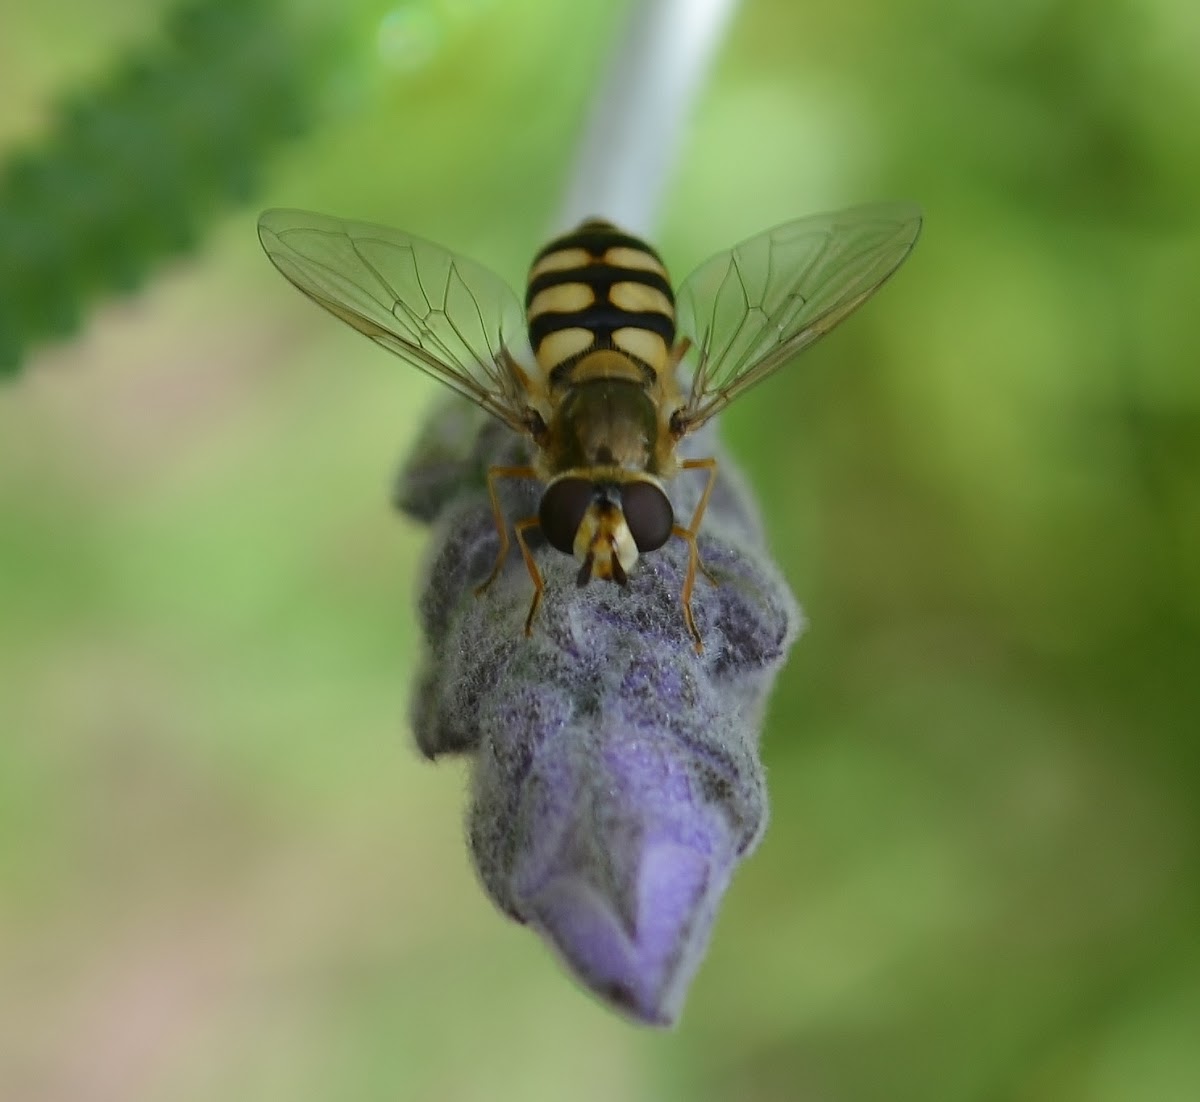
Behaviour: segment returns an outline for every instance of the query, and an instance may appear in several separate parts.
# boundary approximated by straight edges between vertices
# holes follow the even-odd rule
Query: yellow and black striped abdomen
[[[566,370],[586,352],[612,348],[627,354],[656,374],[665,368],[675,335],[674,298],[664,265],[651,247],[602,220],[588,220],[568,234],[551,242],[536,257],[530,271],[526,300],[530,340],[540,365],[553,378],[557,367]]]

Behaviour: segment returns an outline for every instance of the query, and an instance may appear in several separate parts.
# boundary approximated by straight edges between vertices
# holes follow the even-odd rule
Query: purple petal
[[[701,534],[700,550],[722,585],[697,584],[692,607],[706,644],[702,656],[693,651],[679,604],[687,551],[678,540],[639,561],[627,587],[598,583],[577,589],[573,560],[542,545],[533,550],[547,587],[531,639],[522,634],[532,586],[517,555],[478,601],[472,589],[486,575],[498,544],[482,477],[489,458],[520,464],[519,442],[505,430],[488,424],[461,466],[445,450],[446,433],[430,430],[439,448],[424,467],[419,453],[402,476],[396,497],[436,525],[432,562],[420,605],[429,650],[413,707],[418,746],[430,757],[466,751],[474,762],[469,841],[482,883],[501,909],[541,933],[584,986],[641,1023],[669,1025],[678,1018],[689,982],[707,946],[717,909],[738,862],[755,847],[766,821],[765,783],[757,752],[758,724],[773,679],[801,627],[799,612],[782,580],[761,549],[761,527],[744,485],[723,458],[721,477]],[[502,484],[502,506],[510,518],[536,511],[538,486]],[[691,515],[702,484],[680,476],[669,487],[677,515]],[[712,453],[712,438],[692,441],[701,453]]]
[[[729,877],[729,866],[713,870],[707,856],[685,846],[667,842],[648,847],[642,854],[635,886],[636,910],[633,923],[627,924],[614,908],[611,897],[577,870],[565,872],[547,882],[526,904],[527,920],[553,945],[567,966],[586,986],[626,1013],[650,1025],[672,1025],[680,1012],[687,987],[707,945],[717,902]]]

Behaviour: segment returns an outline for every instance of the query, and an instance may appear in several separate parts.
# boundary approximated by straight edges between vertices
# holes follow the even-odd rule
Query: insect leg
[[[671,352],[669,360],[668,367],[672,377],[692,345],[691,338],[685,337],[675,345]]]
[[[514,526],[515,535],[526,566],[535,587],[534,596],[527,616],[524,631],[527,638],[532,634],[532,623],[541,600],[544,589],[544,584],[540,573],[524,539],[523,532],[528,528],[538,526],[540,521],[537,515],[519,520]]]
[[[505,561],[510,545],[506,524],[497,494],[494,480],[501,478],[537,478],[537,472],[530,466],[511,467],[499,466],[490,466],[487,472],[487,486],[495,524],[500,540],[500,544],[495,565],[486,580],[474,590],[476,597],[482,595],[497,577]]]
[[[688,544],[689,552],[688,564],[681,596],[681,600],[686,624],[694,640],[696,653],[702,653],[703,649],[701,637],[695,624],[690,603],[695,581],[697,567],[714,586],[718,584],[717,580],[703,565],[700,559],[696,536],[716,479],[718,464],[714,457],[705,459],[685,460],[681,463],[681,469],[700,469],[708,471],[708,480],[688,528],[676,525],[671,529],[673,535],[684,540]]]
[[[699,527],[717,477],[718,464],[715,458],[710,457],[705,459],[683,460],[680,465],[683,470],[703,469],[708,471],[707,483],[687,529],[694,535],[698,534]],[[718,581],[704,566],[693,543],[693,553],[698,567],[712,585],[718,585]]]
[[[681,596],[681,601],[686,625],[694,640],[696,653],[702,653],[703,649],[702,639],[694,621],[690,603],[694,585],[696,568],[699,560],[695,533],[676,524],[671,531],[673,535],[684,540],[689,545],[689,559]]]

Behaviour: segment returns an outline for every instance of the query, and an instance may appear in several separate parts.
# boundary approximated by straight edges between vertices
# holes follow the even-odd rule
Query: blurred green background
[[[727,415],[722,432],[758,487],[776,554],[812,622],[779,682],[764,737],[774,816],[762,847],[736,878],[677,1032],[634,1029],[574,989],[539,941],[495,913],[475,884],[461,837],[466,769],[419,760],[404,725],[407,691],[420,652],[412,607],[426,535],[388,510],[389,480],[438,389],[302,301],[263,258],[253,228],[260,206],[295,205],[399,225],[479,258],[519,282],[557,204],[593,86],[623,10],[605,1],[443,0],[327,6],[285,0],[271,17],[339,47],[294,75],[311,108],[305,137],[258,150],[258,172],[198,215],[195,253],[147,266],[139,294],[116,299],[86,287],[82,329],[37,351],[0,390],[0,1098],[23,1100],[377,1099],[1190,1101],[1200,1097],[1200,922],[1197,781],[1200,686],[1200,209],[1200,18],[1187,0],[813,5],[746,0],[698,109],[666,209],[659,243],[677,278],[709,253],[781,219],[868,199],[915,198],[926,206],[927,232],[901,274],[859,317]],[[57,125],[50,107],[68,87],[85,97],[126,51],[157,48],[163,0],[47,0],[5,10],[0,38],[0,144],[37,150]]]

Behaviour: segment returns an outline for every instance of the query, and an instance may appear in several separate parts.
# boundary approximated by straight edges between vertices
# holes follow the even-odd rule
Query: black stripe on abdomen
[[[574,328],[586,329],[593,334],[597,348],[612,347],[612,334],[619,329],[630,328],[644,329],[657,333],[668,347],[673,343],[675,327],[673,319],[657,312],[632,312],[603,304],[572,312],[544,312],[529,320],[529,333],[532,346],[536,350],[546,336],[557,331]]]
[[[547,245],[536,257],[531,268],[525,300],[530,342],[544,369],[549,372],[591,350],[616,348],[653,370],[659,370],[665,365],[675,337],[674,298],[667,274],[657,254],[643,242],[602,221],[590,221]]]
[[[549,288],[565,284],[579,283],[588,286],[594,293],[597,302],[608,301],[613,284],[625,282],[639,283],[661,292],[673,307],[674,299],[672,288],[665,277],[655,271],[618,267],[598,261],[583,267],[542,272],[529,282],[525,303],[527,311],[537,294]]]
[[[649,254],[661,265],[662,261],[655,250],[639,239],[623,233],[610,223],[602,220],[590,220],[584,222],[574,231],[551,242],[534,257],[534,265],[552,253],[570,249],[580,248],[597,258],[603,257],[604,253],[611,248],[628,248]]]

